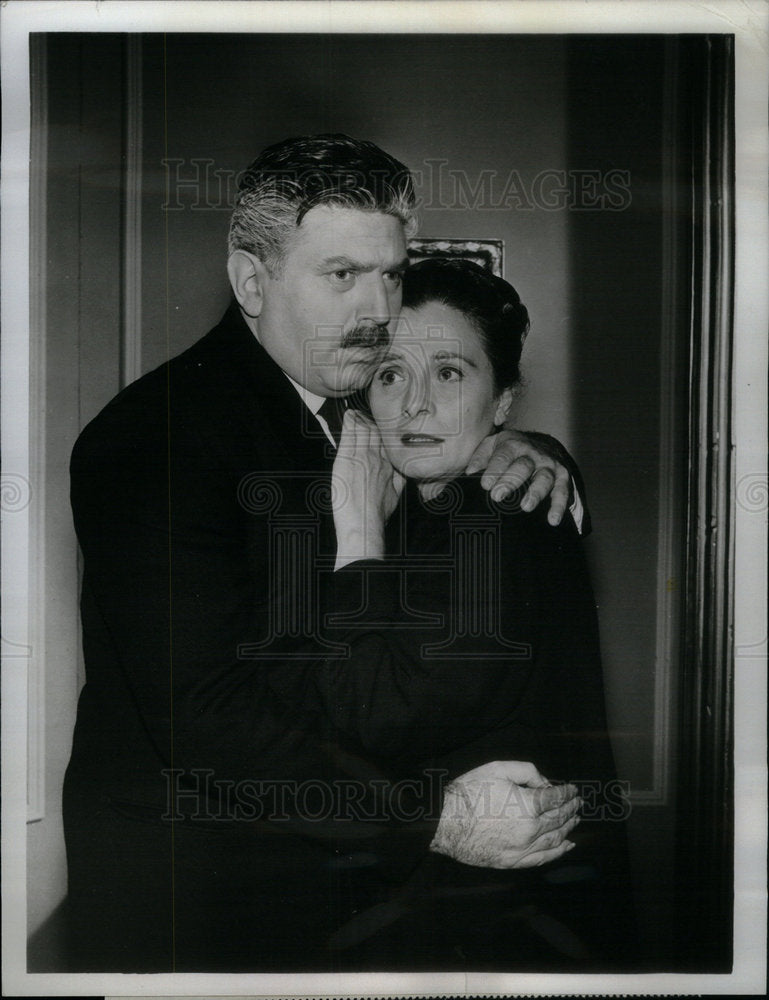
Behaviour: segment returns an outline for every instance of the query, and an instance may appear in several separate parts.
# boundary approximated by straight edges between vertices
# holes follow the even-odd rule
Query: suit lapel
[[[254,465],[267,471],[289,468],[309,472],[329,472],[333,461],[334,451],[322,429],[283,372],[257,341],[241,316],[239,308],[233,303],[218,326],[191,351],[188,363],[199,377],[210,405],[207,421],[209,429],[220,438],[217,449],[240,465]]]

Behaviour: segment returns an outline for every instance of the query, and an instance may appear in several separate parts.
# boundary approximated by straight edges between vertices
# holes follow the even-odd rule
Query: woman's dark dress
[[[426,788],[432,774],[453,777],[493,760],[531,761],[551,781],[571,781],[579,786],[584,802],[581,823],[570,836],[577,846],[562,859],[536,869],[497,870],[473,867],[430,853],[404,886],[343,929],[339,940],[366,967],[366,954],[380,967],[579,971],[633,968],[633,937],[624,827],[628,806],[615,770],[606,722],[595,604],[579,535],[569,517],[557,529],[547,524],[546,511],[520,512],[518,496],[501,505],[493,502],[475,477],[461,477],[432,501],[423,501],[410,481],[388,527],[387,572],[367,564],[367,604],[379,609],[382,649],[410,645],[429,682],[451,685],[456,693],[455,712],[468,712],[468,742],[458,746],[451,705],[425,711],[419,748],[405,742],[397,759],[403,776],[419,776]],[[395,754],[398,728],[393,722]]]

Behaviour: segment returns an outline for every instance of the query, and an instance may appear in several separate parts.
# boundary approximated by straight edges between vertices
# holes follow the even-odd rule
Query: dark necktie
[[[335,441],[338,446],[341,437],[344,414],[346,410],[346,403],[344,398],[332,397],[327,397],[318,411],[318,415],[324,418]]]

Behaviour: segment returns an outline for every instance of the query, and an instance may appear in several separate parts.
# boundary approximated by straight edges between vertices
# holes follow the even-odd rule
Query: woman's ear
[[[503,391],[499,398],[494,419],[494,425],[503,425],[513,402],[513,391],[510,387],[506,387]]]
[[[230,282],[235,296],[239,304],[248,317],[255,318],[260,315],[263,303],[265,282],[269,279],[269,274],[263,262],[254,255],[244,250],[235,250],[228,258],[227,266]]]

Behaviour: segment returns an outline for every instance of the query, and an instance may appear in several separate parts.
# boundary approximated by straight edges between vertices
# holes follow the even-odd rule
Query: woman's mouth
[[[402,435],[401,440],[402,445],[407,446],[423,446],[443,443],[444,439],[432,435],[411,433]]]

